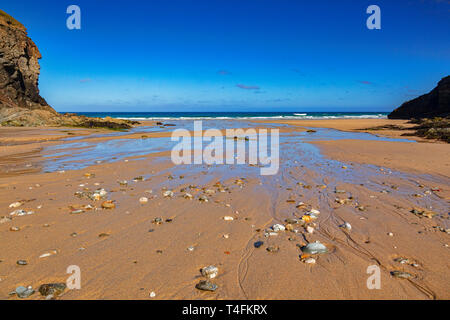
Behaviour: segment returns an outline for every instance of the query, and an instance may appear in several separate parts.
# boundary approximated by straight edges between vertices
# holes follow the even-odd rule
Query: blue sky
[[[431,90],[442,77],[450,74],[450,0],[363,1],[239,0],[166,0],[152,1],[60,0],[20,1],[0,0],[0,8],[22,22],[42,53],[40,87],[42,96],[58,111],[389,111],[405,101]],[[71,3],[81,7],[81,30],[67,30],[66,25],[66,9]],[[381,30],[367,30],[366,25],[366,7],[376,3],[381,9]]]

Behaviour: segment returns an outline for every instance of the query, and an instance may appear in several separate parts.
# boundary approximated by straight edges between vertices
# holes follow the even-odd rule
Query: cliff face
[[[435,89],[434,89],[429,93],[421,96],[413,100],[406,102],[396,109],[391,114],[387,115],[389,119],[409,119],[414,118],[419,119],[423,118],[444,117],[450,116],[450,76],[447,76],[440,81]]]
[[[82,116],[58,114],[39,94],[38,82],[40,71],[39,60],[41,55],[35,43],[28,37],[26,28],[19,22],[0,9],[0,126],[71,126],[94,127],[106,127],[112,129],[126,129],[131,127],[135,122],[113,119],[90,118]]]
[[[42,117],[47,113],[51,116],[57,114],[46,102],[39,94],[38,83],[40,68],[38,61],[41,57],[39,50],[31,39],[27,37],[27,32],[24,26],[13,18],[0,10],[0,122],[8,121],[9,118],[14,118],[20,115],[25,116],[28,110],[39,110],[44,111]]]

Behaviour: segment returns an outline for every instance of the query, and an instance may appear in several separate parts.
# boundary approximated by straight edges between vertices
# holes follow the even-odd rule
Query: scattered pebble
[[[316,259],[309,257],[311,258],[304,259],[303,262],[309,264],[314,264],[316,263]]]
[[[327,247],[318,241],[311,243],[302,248],[302,252],[306,254],[309,254],[313,255],[318,254],[327,253],[328,251]]]
[[[390,272],[392,276],[397,277],[395,278],[406,279],[413,278],[413,275],[407,272],[395,270]]]
[[[115,201],[110,200],[106,200],[108,201],[104,201],[101,206],[102,206],[103,209],[114,209],[116,206],[114,202]]]
[[[191,199],[193,198],[192,194],[188,193],[186,193],[182,196],[186,199],[192,200]]]
[[[263,241],[257,241],[254,243],[254,247],[256,248],[260,248],[264,243]]]
[[[173,191],[169,190],[168,190],[164,192],[163,195],[165,197],[173,197],[174,195]]]
[[[340,225],[340,227],[346,229],[346,230],[351,231],[352,227],[350,223],[346,222],[344,224]]]
[[[42,284],[39,288],[38,290],[42,296],[44,296],[47,298],[54,298],[58,296],[63,293],[66,288],[66,284],[64,283],[50,283],[48,284]]]
[[[311,226],[307,226],[306,231],[310,234],[312,234],[314,232],[314,228]]]
[[[270,246],[266,248],[267,251],[273,253],[275,253],[279,251],[280,250],[278,246]]]
[[[27,298],[36,292],[35,291],[31,286],[26,287],[22,286],[18,286],[12,293],[9,294],[12,295],[16,294],[17,296],[18,297],[24,299],[22,298]]]
[[[285,226],[284,226],[280,224],[276,224],[272,226],[272,230],[275,232],[284,231],[286,229]]]
[[[140,203],[143,204],[144,204],[148,202],[148,198],[144,197],[141,197],[139,200]]]
[[[39,258],[45,258],[58,253],[56,252],[58,251],[54,250],[53,251],[45,253],[39,256]]]
[[[419,217],[425,217],[430,219],[434,217],[434,216],[438,214],[434,212],[429,210],[418,208],[413,208],[410,212],[414,214]]]
[[[21,206],[23,204],[20,202],[13,202],[15,203],[11,203],[9,206],[9,208],[16,208]]]
[[[218,274],[218,268],[215,266],[211,265],[206,267],[205,267],[201,269],[201,272],[203,276],[209,279],[211,279],[215,278]]]
[[[195,287],[200,290],[205,291],[209,291],[213,292],[217,290],[218,286],[217,285],[205,280],[203,280],[198,283],[197,283]]]

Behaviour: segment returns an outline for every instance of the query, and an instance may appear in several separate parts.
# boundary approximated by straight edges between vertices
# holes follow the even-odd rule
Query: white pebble
[[[20,202],[13,202],[15,203],[11,203],[9,206],[9,208],[16,208],[22,205],[22,203]]]
[[[317,261],[313,258],[306,258],[308,259],[304,260],[305,263],[310,264],[315,264],[316,262]]]
[[[141,197],[139,200],[140,203],[143,204],[144,204],[148,202],[148,198],[144,197]]]

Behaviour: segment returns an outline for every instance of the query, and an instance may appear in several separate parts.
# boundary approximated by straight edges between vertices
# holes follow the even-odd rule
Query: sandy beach
[[[38,288],[42,283],[67,282],[67,267],[75,265],[81,269],[81,289],[67,290],[57,299],[450,299],[449,256],[450,145],[401,136],[399,132],[387,130],[373,135],[362,129],[388,124],[405,124],[402,120],[358,119],[359,120],[269,121],[253,123],[254,128],[280,127],[280,170],[276,176],[261,176],[257,167],[246,165],[174,165],[170,160],[170,131],[185,126],[186,122],[175,122],[175,127],[162,129],[150,121],[128,132],[66,128],[0,128],[0,237],[5,245],[0,252],[0,299],[17,299],[10,292],[20,285]],[[210,264],[218,267],[218,276],[210,280],[219,287],[213,292],[197,290],[195,286],[203,277],[200,270]],[[381,270],[381,289],[367,288],[368,267],[374,265]],[[326,246],[326,253],[308,255],[304,247],[317,241]],[[99,188],[106,192],[96,201],[92,197]],[[29,299],[44,299],[37,291]],[[222,122],[224,127],[238,124],[234,122]],[[273,230],[280,223],[286,230]],[[313,127],[317,132],[305,132]],[[253,126],[247,122],[242,127]]]

